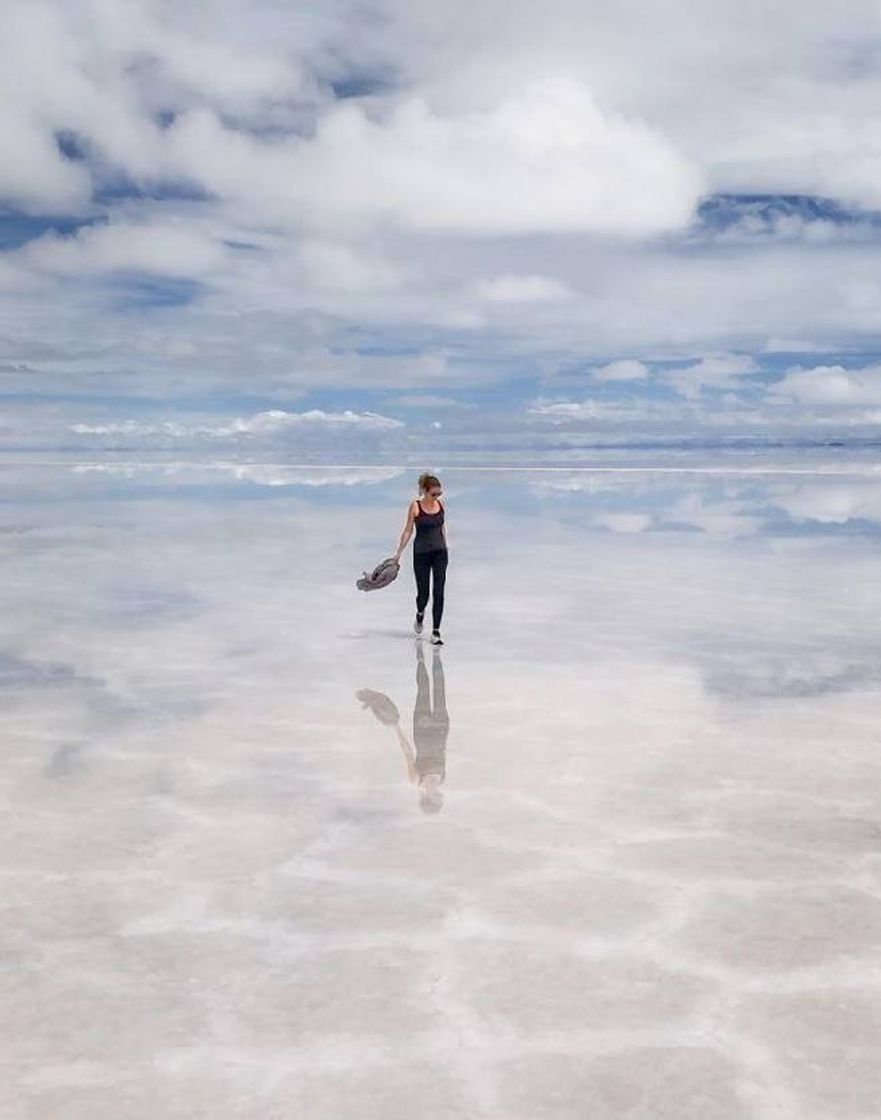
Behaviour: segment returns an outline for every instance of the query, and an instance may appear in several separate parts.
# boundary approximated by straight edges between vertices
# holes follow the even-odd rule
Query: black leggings
[[[424,613],[429,597],[429,575],[433,573],[432,615],[433,630],[439,630],[443,614],[445,581],[448,561],[448,549],[436,549],[428,552],[413,553],[413,561],[417,587],[416,608],[419,614]]]

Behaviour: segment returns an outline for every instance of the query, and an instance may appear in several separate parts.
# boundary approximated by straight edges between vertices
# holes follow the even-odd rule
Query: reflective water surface
[[[626,471],[446,472],[450,557],[442,650],[412,635],[414,579],[407,564],[391,588],[362,595],[354,579],[392,551],[412,489],[411,471],[212,465],[90,464],[0,466],[0,692],[4,706],[0,1009],[0,1114],[19,1120],[179,1120],[237,1118],[575,1120],[865,1120],[877,1112],[881,1034],[881,475],[874,470]]]

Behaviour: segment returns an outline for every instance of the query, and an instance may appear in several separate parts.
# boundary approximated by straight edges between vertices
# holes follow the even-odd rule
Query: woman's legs
[[[416,605],[417,614],[421,616],[424,612],[429,598],[429,582],[432,553],[417,553],[413,551],[413,564],[417,588]]]
[[[439,631],[443,614],[444,606],[445,581],[448,562],[448,552],[444,549],[427,554],[431,557],[433,578],[432,604],[433,630]]]

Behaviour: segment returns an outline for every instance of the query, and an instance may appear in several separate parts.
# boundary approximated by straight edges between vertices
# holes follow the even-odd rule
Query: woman
[[[444,593],[448,556],[444,507],[440,500],[442,488],[439,478],[425,472],[418,479],[420,497],[411,501],[395,555],[398,562],[415,528],[416,534],[413,549],[413,563],[417,587],[415,631],[419,635],[423,629],[424,612],[428,602],[430,578],[432,585],[432,627],[431,642],[435,645],[443,645],[440,629],[444,606]]]

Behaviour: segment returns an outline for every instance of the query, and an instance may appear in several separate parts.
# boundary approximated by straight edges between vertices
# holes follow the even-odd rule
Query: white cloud
[[[220,461],[158,462],[129,460],[122,462],[82,462],[71,465],[71,472],[78,475],[99,474],[132,478],[147,476],[175,478],[185,476],[188,484],[214,485],[220,476],[272,487],[287,486],[315,487],[373,485],[399,477],[403,472],[401,468],[347,466],[335,468],[328,466],[319,468],[279,463],[246,464]]]
[[[379,119],[357,104],[336,105],[321,114],[312,138],[268,142],[227,129],[205,108],[185,114],[169,132],[169,159],[177,171],[231,201],[257,208],[270,219],[326,230],[357,230],[386,224],[416,231],[441,231],[473,235],[524,234],[545,231],[605,231],[627,235],[643,235],[682,227],[689,219],[703,185],[699,171],[646,123],[601,111],[588,88],[579,79],[553,78],[535,82],[485,108],[439,114],[418,96],[397,102]]]
[[[383,259],[360,252],[353,247],[345,244],[312,239],[304,242],[300,247],[299,256],[307,278],[315,287],[352,292],[395,290],[403,281],[402,272]]]
[[[855,480],[842,482],[824,481],[791,487],[774,493],[774,503],[794,518],[800,520],[808,519],[824,523],[843,524],[852,519],[864,519],[881,523],[881,483],[874,480]]]
[[[0,45],[0,154],[0,196],[32,212],[83,212],[89,203],[91,180],[104,177],[109,169],[120,170],[140,183],[156,182],[174,171],[168,160],[168,138],[156,119],[158,113],[203,104],[239,122],[262,121],[281,102],[310,97],[311,83],[295,46],[307,48],[316,39],[305,17],[279,37],[279,13],[250,11],[234,0],[222,10],[183,4],[174,9],[153,0],[88,0],[74,5],[58,0],[8,0],[4,7],[4,31]],[[82,140],[96,160],[90,165],[65,161],[53,138],[57,131],[70,131]]]
[[[218,469],[231,473],[236,479],[274,487],[295,485],[313,487],[342,486],[349,487],[366,484],[374,485],[397,477],[403,473],[399,468],[349,468],[337,471],[308,469],[278,465],[231,465],[218,465]]]
[[[685,397],[692,398],[699,396],[704,387],[718,390],[741,387],[741,378],[759,371],[759,366],[751,355],[723,353],[705,356],[697,363],[688,367],[667,372],[661,375],[661,380],[669,384]]]
[[[434,409],[473,409],[478,407],[471,402],[463,401],[453,397],[430,394],[420,394],[416,393],[400,395],[390,399],[388,403],[401,407],[423,409],[429,410]]]
[[[400,428],[404,426],[401,421],[372,412],[358,413],[351,410],[340,412],[328,412],[318,409],[314,409],[301,413],[294,413],[281,410],[271,410],[259,413],[248,419],[238,419],[233,422],[229,430],[220,430],[219,434],[235,434],[242,433],[258,435],[269,434],[306,425],[381,430]]]
[[[597,515],[592,519],[593,523],[601,527],[607,528],[614,532],[625,534],[635,534],[647,531],[652,526],[652,517],[647,514],[622,512]]]
[[[223,266],[226,256],[223,246],[202,232],[186,228],[183,223],[168,224],[114,222],[106,225],[82,227],[74,236],[66,237],[48,234],[27,244],[18,253],[18,260],[27,267],[61,276],[72,276],[126,271],[143,272],[182,277],[198,277],[217,271]]]
[[[92,194],[92,182],[87,169],[62,160],[52,137],[18,114],[14,106],[0,96],[0,199],[7,204],[29,213],[84,211]]]
[[[828,348],[806,339],[780,338],[773,337],[768,339],[762,350],[766,353],[821,353]]]
[[[399,221],[409,228],[478,229],[656,229],[679,225],[705,175],[714,189],[818,191],[873,205],[881,203],[878,169],[881,147],[875,123],[880,83],[871,57],[879,12],[862,0],[831,6],[782,0],[774,26],[760,4],[707,0],[684,21],[678,0],[642,0],[625,8],[599,0],[546,0],[540,21],[528,0],[449,1],[440,11],[432,0],[380,0],[368,9],[352,0],[303,8],[264,0],[224,0],[220,5],[166,5],[153,0],[7,0],[0,53],[5,159],[0,160],[0,193],[33,209],[48,205],[80,211],[88,204],[89,178],[114,166],[142,183],[182,171],[252,205],[259,200],[297,222],[290,200],[307,200],[317,215],[352,207],[363,218]],[[397,73],[406,96],[394,89],[329,113],[326,77],[346,77],[354,71]],[[54,148],[54,130],[69,129],[85,139],[103,167],[70,164]],[[179,114],[181,129],[163,129],[156,121],[158,112]],[[278,130],[297,128],[306,143],[279,141]]]
[[[386,431],[404,427],[403,422],[371,412],[359,413],[350,410],[332,412],[314,409],[300,413],[289,412],[282,410],[270,410],[245,418],[237,418],[230,421],[211,424],[188,424],[175,421],[147,422],[128,420],[103,423],[78,423],[70,426],[71,431],[79,435],[126,436],[146,436],[155,435],[179,438],[200,437],[226,438],[239,436],[260,437],[271,437],[287,431],[306,428],[351,429]]]
[[[538,402],[528,408],[528,414],[540,417],[560,421],[596,418],[602,414],[604,408],[597,402],[589,400],[581,402],[562,401],[558,402]]]
[[[616,382],[621,381],[643,381],[649,376],[649,367],[642,362],[634,359],[622,359],[604,365],[593,372],[593,378],[598,381]]]
[[[771,387],[770,395],[779,399],[791,400],[806,405],[820,405],[836,407],[881,404],[881,366],[872,366],[850,371],[837,364],[836,366],[820,366],[805,370],[792,370]]]
[[[550,402],[532,415],[547,421],[726,425],[734,420],[737,392],[760,383],[750,352],[870,350],[881,329],[881,283],[871,217],[852,227],[797,211],[766,219],[760,201],[732,226],[726,245],[681,235],[703,190],[824,191],[846,201],[881,205],[881,145],[875,124],[881,88],[873,53],[879,12],[858,0],[833,6],[784,0],[772,22],[762,4],[707,0],[684,19],[677,0],[640,0],[624,7],[599,0],[546,0],[540,21],[527,1],[336,1],[312,7],[254,0],[170,6],[159,0],[7,0],[0,51],[0,202],[37,214],[73,213],[95,223],[66,238],[50,234],[0,256],[0,338],[10,390],[180,396],[233,388],[287,401],[322,387],[428,389],[438,398],[533,371],[591,369],[596,382],[630,382],[634,397],[659,382],[677,390],[679,413],[577,400]],[[744,424],[876,423],[879,403],[869,375],[843,370],[782,380]],[[186,306],[127,307],[116,273],[196,280]],[[329,81],[375,80],[366,96],[335,100]],[[65,159],[55,137],[60,130],[79,157]]]
[[[555,402],[537,401],[527,408],[527,414],[558,423],[575,421],[631,422],[645,419],[651,415],[651,408],[641,402],[609,403],[590,398],[581,401],[559,401]]]
[[[499,91],[550,72],[588,73],[598,101],[647,118],[708,173],[712,189],[820,193],[881,206],[881,140],[875,123],[881,86],[877,69],[878,7],[863,0],[844,0],[834,7],[816,0],[780,0],[769,22],[767,5],[751,1],[733,6],[729,0],[707,0],[684,11],[680,0],[642,0],[623,6],[600,0],[545,0],[538,20],[531,0],[449,0],[439,12],[433,0],[389,0],[395,31],[408,46],[407,74],[429,89],[435,102],[459,104],[497,96]]]
[[[192,432],[181,425],[171,422],[159,425],[131,420],[126,421],[97,424],[77,423],[70,426],[70,431],[80,435],[141,435],[161,434],[178,435]]]
[[[477,298],[496,303],[528,303],[554,301],[567,298],[571,294],[565,286],[550,277],[534,275],[503,275],[480,281],[477,286]]]
[[[763,524],[763,517],[743,512],[744,504],[738,501],[708,502],[702,492],[693,492],[682,497],[665,515],[666,520],[692,525],[711,536],[724,538],[750,536],[759,532]]]

